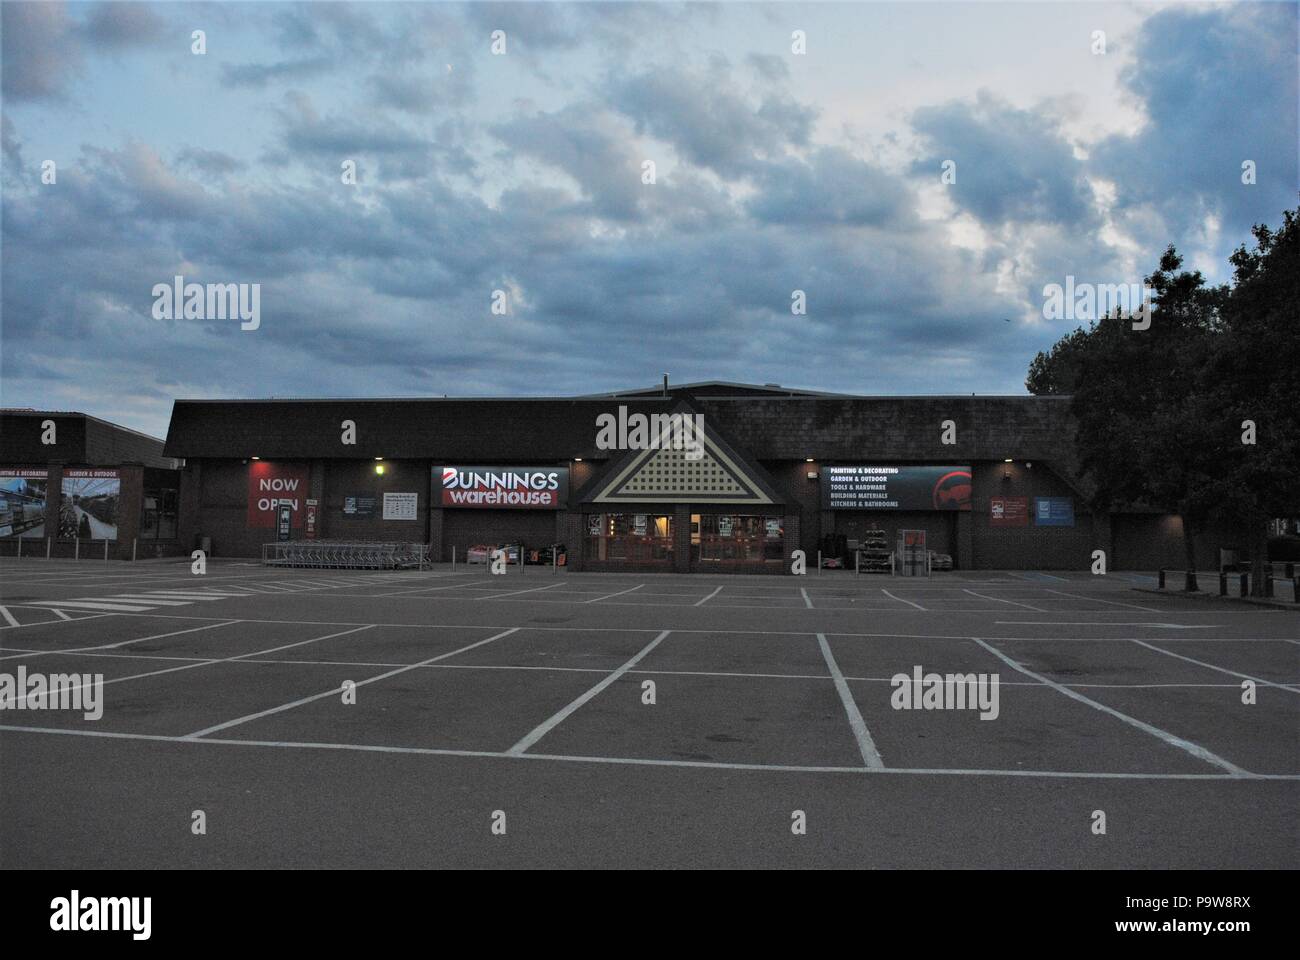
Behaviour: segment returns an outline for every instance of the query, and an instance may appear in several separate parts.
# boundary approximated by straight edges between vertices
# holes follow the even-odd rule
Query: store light
[[[810,463],[811,463],[815,462],[814,458],[810,457],[806,458],[805,462]]]
[[[250,458],[253,459],[251,460],[257,461],[261,459],[261,458],[257,456],[254,456]]]
[[[1010,458],[1006,458],[1003,463],[1012,463],[1014,459]]]
[[[377,463],[374,468],[376,475],[383,475],[385,472],[385,466],[381,463]]]
[[[375,457],[374,460],[377,461],[382,461],[385,459],[382,457]]]
[[[583,462],[583,458],[581,457],[575,457],[573,462]]]

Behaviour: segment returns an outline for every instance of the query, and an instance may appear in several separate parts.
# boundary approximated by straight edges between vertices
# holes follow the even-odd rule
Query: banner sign
[[[600,536],[601,532],[601,514],[588,515],[588,536]]]
[[[908,466],[862,465],[858,466],[825,466],[821,472],[821,497],[823,510],[904,510],[909,511],[970,510],[972,481],[970,466]]]
[[[343,500],[343,506],[342,511],[344,515],[353,518],[369,518],[374,516],[378,500],[374,495],[346,495]]]
[[[1028,522],[1028,506],[1026,497],[992,497],[990,501],[990,527],[1013,527],[1026,526]]]
[[[418,494],[413,492],[384,492],[383,497],[383,508],[382,519],[389,520],[413,521],[417,519],[418,505]]]
[[[35,538],[45,537],[48,472],[45,468],[22,468],[0,467],[0,537],[16,536]]]
[[[302,464],[275,463],[267,461],[252,461],[249,465],[249,488],[246,523],[248,527],[273,529],[277,527],[278,507],[283,504],[290,507],[292,527],[297,528],[302,526],[305,513],[305,497],[309,490],[308,467]]]
[[[59,533],[60,538],[100,539],[116,540],[120,491],[119,471],[115,468],[63,468],[61,485],[62,498],[60,506]]]
[[[569,493],[569,469],[565,467],[479,467],[446,466],[435,469],[434,478],[441,508],[564,509]]]
[[[306,499],[306,505],[305,526],[304,533],[305,539],[312,540],[317,538],[318,521],[319,501],[315,499]]]
[[[1041,526],[1045,525],[1074,526],[1074,510],[1072,498],[1048,497],[1037,497],[1035,501],[1035,524]]]

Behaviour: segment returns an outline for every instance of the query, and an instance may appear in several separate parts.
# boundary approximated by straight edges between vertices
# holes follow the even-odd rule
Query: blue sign
[[[1074,510],[1072,498],[1052,497],[1036,497],[1035,502],[1035,525],[1044,525],[1074,526]]]

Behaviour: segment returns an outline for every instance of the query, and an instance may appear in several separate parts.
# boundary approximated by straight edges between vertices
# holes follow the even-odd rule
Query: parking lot
[[[125,563],[0,560],[0,672],[102,674],[103,712],[97,720],[72,710],[8,709],[0,712],[0,862],[5,867],[621,867],[1296,867],[1300,862],[1300,614],[1290,610],[1141,593],[1150,575],[963,571],[919,579],[829,572],[792,577],[578,574],[535,567],[491,577],[483,567],[401,572],[286,570],[216,561],[199,577],[184,563]],[[895,675],[996,676],[996,716],[969,709],[898,709]]]

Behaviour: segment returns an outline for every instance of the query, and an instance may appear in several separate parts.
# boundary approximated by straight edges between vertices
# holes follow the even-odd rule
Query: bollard
[[[1158,572],[1158,589],[1164,590],[1166,585],[1165,580],[1165,572],[1162,568]]]
[[[552,558],[553,574],[558,574],[558,544],[552,544]]]
[[[1219,575],[1219,596],[1227,596],[1227,576],[1225,572],[1221,571]]]
[[[74,560],[79,560],[79,537],[74,538]]]
[[[46,558],[47,560],[51,559],[52,538],[47,538],[47,549]]]
[[[1240,574],[1239,596],[1243,598],[1249,596],[1249,574],[1244,572]]]
[[[21,559],[22,538],[21,535],[18,537],[17,550],[17,558]]]
[[[137,557],[137,552],[138,538],[133,538],[132,553],[132,562],[135,562]]]
[[[452,554],[451,567],[451,573],[455,573],[456,555],[456,548],[453,544]]]
[[[822,571],[822,552],[818,549],[817,556],[817,567],[820,575]]]
[[[108,538],[104,538],[104,562],[108,562],[109,558],[109,543]]]

